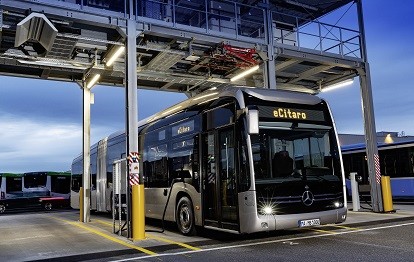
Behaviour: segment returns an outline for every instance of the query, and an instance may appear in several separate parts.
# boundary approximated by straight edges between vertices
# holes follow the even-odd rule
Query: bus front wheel
[[[0,204],[0,213],[4,213],[6,209],[6,206],[4,204]]]
[[[183,235],[195,235],[196,232],[195,227],[195,222],[193,209],[191,200],[187,197],[182,197],[179,201],[177,205],[176,212],[176,221],[178,228]]]

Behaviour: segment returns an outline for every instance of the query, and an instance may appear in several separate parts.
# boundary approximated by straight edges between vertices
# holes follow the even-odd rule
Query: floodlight
[[[101,75],[99,74],[94,75],[88,82],[87,80],[87,83],[86,88],[91,89],[98,81]]]
[[[244,71],[243,71],[230,79],[231,82],[233,82],[250,74],[259,69],[259,65],[255,65],[257,66],[254,66]]]
[[[350,79],[348,80],[334,84],[326,87],[320,90],[322,91],[320,92],[324,92],[339,88],[347,86],[353,84],[353,79]]]
[[[123,54],[125,50],[125,46],[119,46],[118,48],[108,60],[106,63],[106,66],[111,66],[116,59],[122,54]]]

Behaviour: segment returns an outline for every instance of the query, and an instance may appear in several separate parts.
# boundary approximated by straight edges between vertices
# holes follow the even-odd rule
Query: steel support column
[[[362,106],[364,121],[365,138],[367,155],[367,161],[370,185],[371,187],[371,198],[373,210],[375,212],[382,212],[383,208],[381,188],[381,179],[379,158],[378,153],[376,131],[374,113],[370,75],[369,66],[366,62],[364,69],[359,70],[360,82],[361,93],[362,101]]]
[[[264,79],[264,86],[267,88],[272,89],[276,89],[276,76],[275,55],[274,40],[273,33],[273,29],[272,16],[271,11],[266,9],[264,12],[266,13],[265,16],[265,21],[266,25],[265,28],[265,37],[267,45],[267,58],[268,58],[265,62],[265,67],[263,71]],[[269,6],[269,1],[267,0],[266,2]]]
[[[264,78],[264,86],[267,88],[272,89],[276,89],[276,69],[274,56],[273,51],[274,48],[270,45],[269,44],[268,58],[269,59],[264,62],[263,74]]]
[[[90,172],[90,112],[91,90],[86,87],[86,81],[83,81],[82,87],[83,93],[83,174],[82,179],[83,187],[82,185],[83,195],[83,199],[80,199],[80,201],[83,201],[83,217],[80,218],[82,222],[86,223],[90,222],[90,183],[91,179]]]
[[[136,21],[131,19],[127,20],[127,31],[126,76],[126,94],[126,142],[127,140],[126,147],[127,157],[130,152],[138,152],[138,117],[137,94],[137,61],[136,40],[137,36],[136,25]],[[131,237],[131,201],[130,197],[131,187],[128,182],[127,201],[128,211],[127,213],[129,225],[128,228],[128,237]]]
[[[365,36],[365,32],[363,15],[362,4],[362,0],[356,0],[360,35],[360,45],[362,58],[364,62],[361,67],[357,69],[360,77],[360,84],[364,122],[365,137],[367,153],[367,161],[371,191],[371,198],[373,210],[375,212],[382,212],[383,210],[382,194],[381,189],[381,182],[380,165],[378,153],[376,131],[372,93],[370,70],[367,56]]]

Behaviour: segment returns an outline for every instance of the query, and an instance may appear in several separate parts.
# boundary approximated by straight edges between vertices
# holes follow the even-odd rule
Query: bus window
[[[250,187],[251,182],[250,177],[248,155],[246,140],[244,133],[243,134],[242,139],[238,140],[239,146],[239,156],[240,166],[239,170],[240,174],[239,179],[239,190],[240,192],[247,191]]]
[[[146,152],[144,155],[143,163],[144,165],[144,175],[145,179],[144,183],[145,183],[147,187],[168,187],[168,183],[167,160],[167,144],[164,144],[156,146],[151,146],[147,147]]]
[[[205,113],[203,116],[205,124],[208,130],[216,128],[233,123],[235,107],[236,106],[232,103],[221,107],[220,107]]]
[[[68,176],[51,176],[51,191],[55,193],[59,193],[64,194],[70,193],[70,177]]]
[[[414,174],[414,152],[409,152],[410,163],[409,166],[409,172],[411,176]]]
[[[233,128],[229,128],[219,133],[219,165],[218,176],[220,180],[219,184],[221,195],[221,202],[223,211],[222,215],[223,220],[229,221],[233,221],[237,219],[237,215],[235,215],[236,210],[237,198],[236,189],[235,166],[234,162],[235,158],[235,154],[234,133]]]
[[[6,192],[13,192],[22,191],[22,178],[20,177],[6,177]]]
[[[71,190],[75,192],[79,192],[80,190],[81,185],[82,187],[82,177],[81,175],[77,175],[73,174],[71,178]]]
[[[171,185],[173,179],[179,177],[192,177],[192,169],[191,165],[193,153],[192,148],[193,150],[194,141],[191,137],[190,139],[182,140],[172,143],[172,150],[168,151],[169,165],[169,171],[170,175],[169,180],[169,185]]]
[[[46,185],[47,175],[45,174],[38,174],[34,175],[25,175],[24,183],[24,187],[27,188],[32,188],[45,187]]]

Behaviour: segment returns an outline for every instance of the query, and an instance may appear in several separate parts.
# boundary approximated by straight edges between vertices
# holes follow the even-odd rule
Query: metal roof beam
[[[275,53],[279,56],[295,59],[302,61],[309,61],[318,63],[322,63],[328,65],[332,65],[347,68],[351,68],[360,67],[362,60],[359,58],[349,58],[351,57],[344,58],[338,55],[333,54],[331,55],[325,54],[323,55],[318,52],[311,52],[314,50],[303,48],[299,50],[295,49],[292,49],[284,47],[275,47],[276,49]]]
[[[284,69],[294,65],[300,62],[300,61],[294,59],[290,59],[288,60],[287,60],[277,64],[275,68],[277,73],[277,71],[280,71]]]
[[[323,65],[315,67],[314,67],[299,74],[297,78],[291,79],[293,80],[288,81],[289,84],[296,83],[308,77],[312,76],[321,72],[325,70],[327,70],[333,67],[332,65]]]

